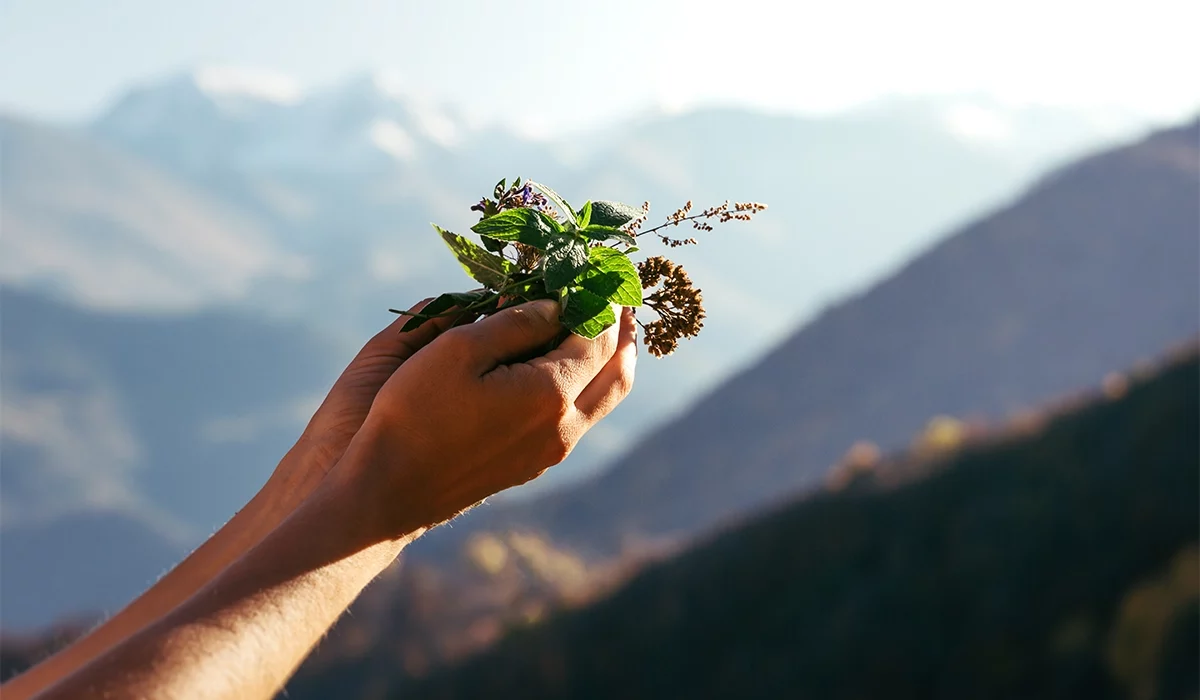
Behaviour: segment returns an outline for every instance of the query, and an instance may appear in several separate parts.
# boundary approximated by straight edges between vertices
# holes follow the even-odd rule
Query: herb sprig
[[[402,330],[412,330],[432,318],[473,314],[482,316],[525,301],[548,298],[560,301],[564,328],[586,338],[594,338],[617,321],[614,306],[648,308],[659,318],[643,326],[646,346],[659,358],[674,352],[681,338],[697,336],[705,318],[701,294],[682,267],[661,256],[651,256],[635,264],[630,256],[640,251],[638,239],[652,234],[670,248],[697,243],[694,238],[672,238],[663,231],[688,222],[696,231],[712,231],[714,222],[747,221],[767,207],[755,202],[724,203],[693,214],[690,201],[657,226],[641,231],[650,211],[648,201],[640,208],[613,201],[587,201],[577,210],[547,185],[518,178],[510,185],[501,179],[491,194],[470,208],[482,217],[470,230],[479,236],[481,245],[434,224],[434,228],[467,273],[483,287],[465,292],[440,294],[418,313],[390,310],[411,317]]]

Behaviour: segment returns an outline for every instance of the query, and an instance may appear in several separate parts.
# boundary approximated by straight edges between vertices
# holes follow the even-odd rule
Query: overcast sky
[[[277,71],[305,86],[319,85],[362,70],[384,71],[408,91],[457,104],[478,119],[504,119],[531,129],[558,131],[595,124],[646,108],[681,108],[700,103],[726,102],[787,111],[831,110],[890,94],[969,92],[987,94],[1008,102],[1120,107],[1163,120],[1180,118],[1200,108],[1199,51],[1200,3],[1195,0],[1010,0],[986,3],[957,0],[847,0],[808,2],[777,0],[606,0],[602,2],[439,0],[418,3],[381,0],[0,0],[0,108],[61,120],[89,118],[127,87],[199,65],[237,65]]]

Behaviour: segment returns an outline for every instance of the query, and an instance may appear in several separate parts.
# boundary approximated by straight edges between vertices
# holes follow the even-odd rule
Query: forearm
[[[287,517],[312,490],[324,472],[296,469],[278,471],[249,503],[237,513],[217,532],[140,596],[116,614],[66,648],[4,684],[3,693],[6,700],[23,700],[31,697],[82,667],[106,651],[167,614],[189,598],[233,562],[258,544]],[[297,448],[284,459],[303,460],[304,454]]]
[[[48,698],[186,697],[191,698],[271,698],[338,616],[418,532],[400,539],[379,540],[364,532],[348,536],[346,527],[331,527],[331,523],[354,523],[361,515],[353,498],[336,496],[312,500],[186,602],[45,692]]]

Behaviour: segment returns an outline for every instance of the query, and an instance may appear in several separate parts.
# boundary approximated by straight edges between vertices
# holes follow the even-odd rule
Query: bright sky
[[[716,3],[705,0],[430,0],[423,3],[375,0],[0,0],[0,108],[68,121],[92,116],[125,87],[204,64],[249,66],[276,70],[309,87],[367,70],[384,70],[412,93],[456,103],[477,119],[498,119],[555,132],[599,123],[650,107],[680,108],[699,103],[729,102],[785,111],[831,110],[889,94],[968,92],[990,95],[1007,102],[1119,107],[1156,119],[1181,119],[1200,108],[1199,0],[1009,0],[989,3],[960,0],[728,0]]]

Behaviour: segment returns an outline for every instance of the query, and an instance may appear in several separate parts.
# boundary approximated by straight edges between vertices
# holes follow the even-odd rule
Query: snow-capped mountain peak
[[[154,129],[156,123],[200,117],[243,121],[258,118],[261,112],[299,102],[304,94],[297,83],[282,75],[265,71],[217,66],[205,66],[173,76],[164,80],[134,88],[121,97],[97,122],[109,130],[131,133]]]
[[[215,98],[226,96],[238,96],[281,104],[293,104],[302,99],[304,92],[299,82],[284,74],[268,70],[231,66],[212,65],[199,67],[190,73],[191,79],[201,91]]]
[[[416,154],[416,144],[406,129],[395,121],[386,119],[376,119],[371,124],[368,131],[370,141],[381,150],[399,161],[405,161],[412,160]]]
[[[130,92],[93,125],[99,135],[133,148],[155,160],[193,172],[259,172],[284,170],[308,173],[370,171],[393,168],[419,160],[422,156],[457,147],[471,129],[463,118],[434,100],[411,94],[395,74],[375,72],[357,74],[333,84],[309,90],[282,74],[259,70],[209,65]]]
[[[351,105],[374,114],[378,118],[389,118],[402,124],[407,131],[444,148],[452,148],[460,143],[468,127],[464,118],[432,98],[421,95],[410,89],[399,74],[386,71],[372,71],[354,75],[314,93],[309,102],[336,106],[342,110]]]

